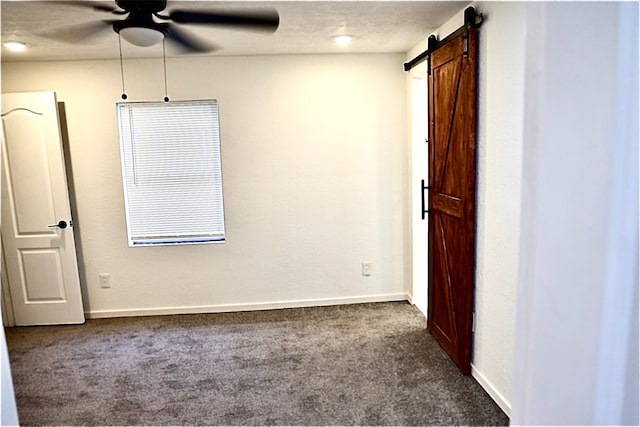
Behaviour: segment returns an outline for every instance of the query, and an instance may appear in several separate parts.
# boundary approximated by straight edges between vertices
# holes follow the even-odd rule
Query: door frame
[[[427,318],[428,308],[428,269],[423,260],[428,258],[428,223],[421,213],[423,193],[422,181],[428,176],[428,164],[423,160],[427,158],[428,117],[426,113],[428,102],[428,84],[426,62],[410,71],[408,79],[411,112],[410,145],[409,149],[410,155],[411,208],[412,246],[412,284],[411,301]]]
[[[3,326],[11,327],[15,326],[15,321],[10,291],[8,284],[6,262],[4,254],[4,242],[2,241],[0,245],[0,250],[1,254],[0,259],[1,266],[0,281],[1,292],[0,299]]]

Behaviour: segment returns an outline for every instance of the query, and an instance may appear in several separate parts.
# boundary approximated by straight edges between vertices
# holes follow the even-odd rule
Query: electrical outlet
[[[371,276],[372,272],[372,263],[370,262],[363,262],[362,265],[362,276]]]
[[[101,288],[110,288],[110,275],[107,273],[103,273],[99,275],[100,284]]]

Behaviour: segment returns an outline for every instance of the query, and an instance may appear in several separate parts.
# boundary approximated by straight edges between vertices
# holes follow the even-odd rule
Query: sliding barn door
[[[476,149],[476,29],[470,28],[466,34],[460,34],[431,53],[431,71],[429,79],[429,299],[428,328],[463,373],[470,374],[472,320],[475,253],[475,197]]]

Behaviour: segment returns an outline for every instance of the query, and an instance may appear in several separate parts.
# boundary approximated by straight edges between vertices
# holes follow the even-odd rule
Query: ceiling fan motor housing
[[[168,27],[167,23],[159,23],[154,20],[153,16],[166,7],[166,0],[116,0],[116,5],[129,13],[125,20],[119,21],[113,24],[114,31],[118,33],[125,29],[129,29],[143,33],[145,29],[154,30],[162,34],[161,38],[167,35]],[[143,37],[137,36],[136,39],[144,40],[141,42],[132,42],[140,46],[149,46],[155,44],[158,40],[154,37],[145,42]]]
[[[128,12],[135,12],[156,13],[161,11],[166,8],[166,0],[115,0],[118,7]]]
[[[168,24],[155,22],[150,16],[137,16],[133,13],[125,20],[116,22],[113,24],[113,28],[116,33],[120,33],[121,30],[128,28],[142,28],[151,29],[162,33],[166,35],[168,31]]]

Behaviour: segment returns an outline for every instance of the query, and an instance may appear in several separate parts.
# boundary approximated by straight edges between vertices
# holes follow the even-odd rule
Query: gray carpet
[[[416,308],[406,303],[380,303],[254,312],[92,320],[81,326],[23,327],[6,329],[20,421],[24,425],[477,425],[505,425],[509,420],[472,377],[462,376],[424,327],[424,318]]]

